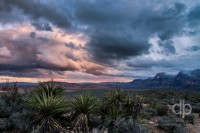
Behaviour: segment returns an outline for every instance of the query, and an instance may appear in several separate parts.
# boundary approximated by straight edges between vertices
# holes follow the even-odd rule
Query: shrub
[[[141,115],[142,118],[151,119],[151,117],[159,115],[158,114],[158,113],[157,109],[153,108],[150,108],[146,107],[142,110]]]
[[[176,133],[187,133],[187,131],[185,127],[181,126],[177,126],[174,130],[173,132]]]
[[[15,82],[13,89],[7,89],[9,90],[8,92],[0,93],[0,122],[1,124],[0,128],[0,132],[3,131],[8,131],[12,132],[14,131],[23,132],[25,128],[26,120],[27,119],[25,119],[27,114],[23,111],[25,110],[24,106],[24,102],[23,100],[24,94],[22,94],[18,93],[18,89]],[[21,117],[24,116],[26,116],[25,117]]]
[[[96,98],[90,93],[84,93],[84,94],[79,96],[72,100],[71,105],[71,109],[72,123],[73,121],[72,125],[75,131],[84,132],[89,132],[90,124],[91,120],[91,116],[96,108],[97,104],[96,103]]]
[[[36,94],[39,95],[43,93],[47,94],[45,95],[54,96],[62,96],[65,90],[64,91],[63,87],[55,85],[53,82],[41,83],[43,82],[38,82],[38,84],[36,85],[34,90],[32,91]]]
[[[35,127],[33,128],[39,127],[39,131],[42,133],[44,133],[49,132],[47,133],[61,132],[65,131],[62,126],[62,122],[60,118],[62,114],[66,113],[67,111],[67,106],[66,101],[62,95],[63,95],[62,91],[57,91],[53,88],[58,88],[55,86],[51,87],[51,84],[44,85],[41,83],[39,83],[38,87],[40,86],[43,88],[39,89],[37,87],[36,92],[34,89],[32,96],[30,96],[27,100],[27,104],[32,110],[32,111],[29,118],[30,120],[27,127],[30,129],[29,127]],[[63,90],[62,88],[59,90]]]
[[[158,112],[159,117],[160,116],[167,115],[168,111],[168,106],[164,104],[157,104],[155,107],[155,108]]]
[[[123,119],[117,119],[115,122],[114,127],[112,132],[115,133],[148,133],[148,130],[142,125],[138,122],[133,120],[134,119],[126,119],[128,120],[121,118]]]
[[[200,113],[200,104],[195,104],[197,105],[193,105],[192,108],[192,112],[195,113]]]
[[[186,122],[193,124],[195,124],[195,116],[192,114],[188,115],[186,115],[184,119]]]
[[[184,128],[185,124],[184,120],[181,119],[176,116],[172,115],[168,116],[165,116],[161,117],[161,118],[158,122],[158,127],[167,131],[171,133],[176,133],[177,128]]]
[[[7,131],[11,128],[11,121],[7,118],[3,118],[1,119],[0,120],[0,132]]]

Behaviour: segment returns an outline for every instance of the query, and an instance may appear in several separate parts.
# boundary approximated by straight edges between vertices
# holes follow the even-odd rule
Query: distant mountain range
[[[170,75],[164,72],[156,74],[154,77],[145,79],[137,79],[132,81],[131,84],[133,87],[138,88],[172,88],[195,89],[200,89],[200,69],[194,69],[196,70],[186,71],[181,71],[176,75]]]
[[[130,89],[166,89],[196,89],[200,90],[200,69],[194,69],[196,70],[186,71],[180,71],[178,74],[174,75],[170,75],[166,73],[162,72],[161,73],[157,73],[154,77],[150,77],[145,79],[136,79],[130,82],[111,82],[93,83],[74,83],[60,82],[56,82],[54,83],[63,87],[67,90],[87,89],[111,89],[115,88]],[[19,82],[18,81],[17,86],[22,89],[27,89],[32,88],[38,83]],[[0,91],[1,89],[1,88],[6,86],[6,83],[0,83]],[[11,82],[10,81],[9,86],[15,85],[13,84],[15,83]]]

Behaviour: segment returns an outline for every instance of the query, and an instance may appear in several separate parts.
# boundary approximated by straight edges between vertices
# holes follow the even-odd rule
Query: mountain
[[[67,90],[71,90],[90,89],[114,89],[118,88],[127,89],[134,89],[132,88],[140,89],[145,88],[143,89],[154,88],[158,89],[161,88],[165,88],[188,89],[199,89],[200,91],[200,69],[194,69],[196,70],[188,71],[181,71],[175,75],[171,75],[163,72],[159,73],[157,73],[154,77],[150,77],[146,79],[136,79],[130,82],[112,82],[92,83],[76,83],[58,82],[54,81],[55,84],[61,86]],[[23,90],[28,89],[32,89],[38,83],[18,82],[17,84],[18,88]],[[4,88],[5,88],[7,84],[5,83],[0,83],[0,91],[5,90]],[[10,81],[9,86],[13,86],[15,82],[11,82]],[[43,82],[46,83],[48,82]]]
[[[195,89],[199,89],[200,87],[200,69],[194,69],[196,70],[186,71],[181,71],[176,75],[170,75],[163,72],[161,73],[156,74],[153,78],[141,79],[137,79],[132,81],[131,83],[133,87],[142,88],[172,88]]]

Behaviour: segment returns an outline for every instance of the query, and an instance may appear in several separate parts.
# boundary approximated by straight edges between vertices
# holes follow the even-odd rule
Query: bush
[[[149,107],[145,108],[142,110],[141,117],[147,119],[151,119],[151,117],[159,115],[158,114],[158,113],[157,109],[153,108],[147,108]]]
[[[193,124],[195,124],[195,116],[192,114],[188,115],[186,115],[184,119],[186,122]]]
[[[200,104],[196,104],[198,105],[193,105],[192,108],[192,112],[195,113],[200,113]]]
[[[129,120],[123,119],[120,119],[116,120],[116,121],[114,125],[113,132],[114,133],[148,133],[148,130],[142,125],[138,122],[133,120],[134,119],[127,119]]]
[[[27,99],[26,98],[27,105],[32,111],[29,116],[29,120],[27,128],[27,130],[30,130],[32,127],[37,128],[39,127],[40,129],[38,130],[42,133],[46,133],[46,132],[50,133],[59,132],[64,132],[65,130],[62,126],[63,121],[61,119],[62,114],[68,113],[67,112],[67,105],[66,101],[64,97],[64,92],[62,88],[58,89],[59,88],[51,83],[49,83],[46,85],[43,83],[39,83],[36,89],[37,90],[34,90],[31,96]]]
[[[14,131],[23,132],[25,128],[26,120],[26,115],[27,115],[25,111],[23,98],[24,96],[24,94],[22,94],[18,93],[18,90],[15,83],[13,89],[14,90],[10,90],[7,92],[0,93],[0,132],[5,131],[13,132]]]
[[[4,118],[0,119],[0,132],[6,131],[10,129],[11,127],[11,121],[7,118]]]
[[[181,126],[177,126],[174,131],[174,133],[187,133],[187,132],[186,128],[185,128]]]
[[[171,115],[169,116],[165,116],[161,118],[158,122],[158,127],[167,131],[171,133],[176,133],[176,130],[180,129],[178,128],[183,128],[185,127],[185,123],[184,120],[181,119],[176,116]]]
[[[155,109],[157,109],[159,117],[160,116],[167,115],[168,111],[168,106],[164,104],[165,105],[159,104],[158,103],[155,107]]]

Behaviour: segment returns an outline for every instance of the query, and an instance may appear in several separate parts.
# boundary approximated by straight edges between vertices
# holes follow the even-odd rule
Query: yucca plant
[[[75,131],[81,130],[83,132],[89,132],[89,128],[90,118],[96,107],[96,99],[91,93],[87,92],[85,93],[84,94],[79,96],[72,100],[71,104],[72,120],[72,124],[74,128]]]
[[[121,104],[127,96],[127,94],[123,91],[119,89],[117,89],[115,90],[109,91],[106,95],[105,99],[109,105],[118,106],[118,107],[122,105]]]
[[[139,113],[143,106],[143,103],[145,98],[142,96],[137,95],[133,95],[131,96],[127,96],[122,105],[123,115],[128,118],[130,115],[132,118],[133,119],[137,119]]]
[[[43,82],[38,82],[38,83],[35,87],[35,88],[33,92],[38,94],[39,95],[43,93],[47,93],[45,94],[49,96],[54,96],[63,95],[63,94],[65,90],[64,91],[63,87],[55,85],[53,82],[41,83]]]
[[[39,83],[35,92],[34,90],[30,98],[27,99],[27,105],[32,109],[32,113],[30,115],[30,119],[31,119],[28,125],[27,124],[28,129],[30,127],[40,127],[39,130],[42,133],[44,133],[49,132],[47,133],[63,132],[64,130],[63,126],[62,128],[62,123],[60,118],[63,113],[64,115],[67,111],[67,106],[66,101],[62,95],[61,90],[63,90],[61,87],[59,92],[54,89],[59,87],[54,86],[50,86],[53,84],[49,84],[45,85],[43,83]]]

